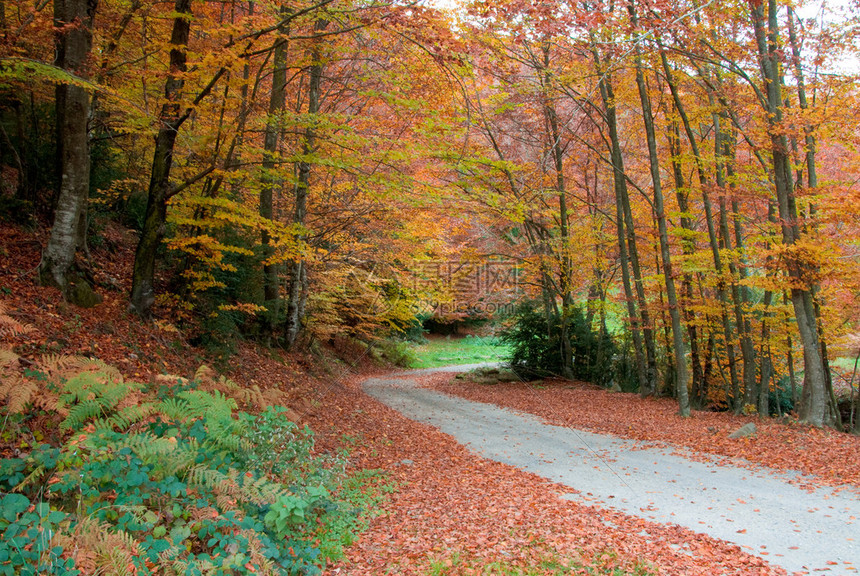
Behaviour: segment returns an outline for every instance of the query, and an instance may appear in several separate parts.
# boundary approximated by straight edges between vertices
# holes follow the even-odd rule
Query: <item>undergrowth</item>
[[[314,455],[312,432],[287,420],[288,409],[271,405],[257,415],[239,410],[239,403],[264,405],[265,397],[258,389],[244,389],[202,367],[192,380],[165,376],[152,386],[128,381],[113,367],[92,359],[52,356],[33,366],[7,351],[0,353],[0,389],[2,433],[7,449],[13,441],[15,452],[0,462],[0,575],[154,574],[319,574],[327,562],[338,558],[368,520],[365,511],[374,508],[386,489],[384,479],[375,471],[347,476],[343,456]],[[53,432],[36,434],[29,428],[38,421],[58,422]]]

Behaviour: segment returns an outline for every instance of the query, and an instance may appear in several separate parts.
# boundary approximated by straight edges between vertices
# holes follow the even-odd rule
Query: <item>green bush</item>
[[[66,415],[62,425],[69,438],[62,446],[38,445],[19,458],[0,459],[0,488],[5,492],[0,503],[0,574],[80,574],[79,560],[105,573],[171,574],[319,574],[326,562],[339,556],[363,522],[360,506],[373,506],[381,492],[378,486],[345,477],[343,458],[313,455],[313,433],[286,420],[284,408],[272,407],[257,416],[237,411],[235,401],[219,392],[200,391],[194,383],[178,380],[175,387],[163,385],[151,393],[141,384],[122,382],[115,371],[77,373],[62,382],[57,411]]]
[[[791,385],[788,375],[779,380],[773,390],[768,391],[768,398],[769,416],[775,416],[782,415],[791,413],[794,409],[794,405],[792,400]]]
[[[515,313],[512,324],[502,333],[501,340],[511,348],[509,361],[512,369],[520,376],[530,378],[564,374],[561,352],[561,316],[554,312],[547,323],[547,316],[532,303],[525,303]],[[572,370],[574,377],[600,385],[607,385],[613,375],[613,358],[618,350],[610,334],[594,331],[581,308],[573,307],[568,312],[568,332],[573,358]]]
[[[381,340],[374,345],[378,350],[379,357],[384,360],[394,365],[406,368],[412,367],[417,361],[417,357],[414,351],[408,342],[391,338]]]

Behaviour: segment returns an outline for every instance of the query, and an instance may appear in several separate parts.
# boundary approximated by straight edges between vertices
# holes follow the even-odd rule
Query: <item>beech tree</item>
[[[61,82],[56,89],[57,166],[59,189],[52,232],[39,267],[39,275],[42,283],[56,286],[68,297],[79,303],[94,304],[93,296],[75,290],[75,284],[86,285],[85,277],[73,271],[77,252],[86,248],[87,210],[90,170],[89,147],[87,129],[90,110],[90,96],[88,90],[78,82]],[[92,30],[97,4],[97,0],[55,0],[54,5],[54,17],[57,39],[57,66],[85,81],[89,76],[89,60],[92,44]]]

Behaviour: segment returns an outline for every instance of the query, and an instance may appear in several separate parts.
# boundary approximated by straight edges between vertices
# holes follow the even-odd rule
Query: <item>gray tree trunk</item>
[[[89,189],[90,166],[87,127],[90,109],[89,93],[79,85],[61,84],[56,87],[57,149],[60,186],[52,231],[39,268],[40,283],[58,287],[66,297],[70,295],[73,283],[83,279],[73,279],[71,273],[77,250],[85,248],[85,231],[86,211]],[[57,65],[69,72],[83,78],[88,78],[88,60],[91,50],[93,21],[97,5],[96,0],[54,0],[54,23],[57,30]]]
[[[663,266],[667,300],[671,319],[675,376],[675,391],[679,406],[679,414],[684,417],[690,417],[690,409],[688,393],[688,375],[686,363],[685,345],[682,331],[679,307],[673,273],[661,181],[656,135],[650,98],[648,93],[638,45],[635,54],[636,79],[642,110],[648,148],[654,198],[654,209],[657,219],[661,258]],[[628,7],[631,18],[631,23],[636,29],[637,25],[634,2],[630,0]]]
[[[320,110],[321,83],[323,68],[319,46],[315,45],[311,52],[312,61],[309,72],[308,99],[307,115],[310,119],[310,123],[305,130],[302,146],[302,159],[298,164],[298,177],[295,189],[295,198],[293,222],[299,225],[304,225],[307,211],[308,190],[310,185],[311,163],[308,158],[315,151],[316,141],[316,130],[314,124],[314,117]],[[299,257],[291,264],[286,310],[285,333],[285,343],[288,349],[294,345],[301,330],[304,312],[304,305],[308,280],[306,267],[303,259]],[[315,27],[318,32],[324,30],[328,23],[320,18]]]
[[[796,243],[800,235],[787,141],[782,129],[783,107],[778,57],[778,29],[776,0],[768,0],[766,17],[762,0],[750,0],[751,18],[757,43],[762,76],[766,97],[764,104],[768,117],[777,205],[781,224],[783,243],[790,247]],[[797,255],[790,255],[787,264],[789,277],[792,283],[791,298],[804,355],[804,380],[799,409],[800,420],[815,426],[838,426],[839,416],[828,389],[824,361],[822,357],[813,299],[813,291],[818,286],[809,286],[804,272],[808,264]]]

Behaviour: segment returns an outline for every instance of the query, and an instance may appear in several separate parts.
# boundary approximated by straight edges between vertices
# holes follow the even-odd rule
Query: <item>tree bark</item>
[[[559,286],[562,305],[560,328],[560,341],[562,364],[562,377],[573,379],[573,355],[570,338],[569,324],[573,303],[571,291],[571,265],[569,253],[569,228],[565,181],[563,169],[563,156],[560,143],[560,133],[557,112],[549,93],[551,81],[549,50],[549,43],[544,42],[542,46],[543,61],[540,68],[543,93],[543,107],[546,120],[549,127],[550,147],[556,179],[556,191],[559,201],[560,239],[559,253],[560,265],[560,279]]]
[[[681,214],[680,219],[681,226],[687,233],[682,241],[682,250],[685,256],[692,256],[696,249],[696,243],[693,237],[694,231],[689,212],[688,195],[686,191],[681,159],[681,146],[679,126],[677,122],[672,122],[669,134],[669,140],[675,186],[676,197]],[[687,301],[687,305],[682,307],[686,327],[690,342],[691,354],[692,393],[693,401],[697,407],[702,407],[704,398],[702,392],[706,387],[704,381],[704,373],[701,361],[699,347],[698,328],[695,322],[695,316],[690,308],[693,297],[692,274],[685,272],[683,276],[681,289],[683,296]]]
[[[184,86],[184,74],[187,69],[187,47],[190,33],[191,13],[191,0],[176,0],[174,10],[178,14],[174,17],[170,43],[169,69],[170,73],[165,83],[165,101],[159,113],[159,129],[156,136],[144,223],[135,257],[130,302],[130,308],[142,316],[148,315],[155,301],[154,276],[158,249],[163,238],[167,209],[167,202],[171,195],[170,175],[176,139],[180,128],[189,115],[182,113],[179,100]]]
[[[288,30],[285,25],[278,29],[279,36],[274,43],[273,64],[272,85],[269,102],[269,112],[264,137],[264,153],[262,167],[262,182],[259,211],[262,217],[271,221],[274,216],[274,195],[280,191],[281,181],[275,174],[278,150],[282,128],[281,114],[285,111],[287,74]],[[264,298],[265,304],[268,309],[268,327],[270,332],[274,332],[279,314],[280,304],[278,266],[271,260],[274,255],[274,249],[271,243],[272,239],[268,230],[264,227],[260,235],[263,252]],[[281,7],[282,17],[286,17],[290,9],[285,5]]]
[[[85,248],[85,230],[86,208],[89,191],[90,166],[87,127],[90,109],[90,96],[83,87],[70,84],[59,84],[56,89],[56,114],[58,171],[60,178],[58,198],[51,235],[43,254],[39,269],[39,277],[42,284],[57,286],[68,298],[72,281],[70,274],[78,250]],[[91,51],[93,22],[98,0],[54,0],[54,24],[57,31],[57,65],[65,70],[82,78],[88,78],[88,59]],[[83,234],[81,228],[84,221]]]
[[[301,227],[305,222],[312,164],[309,157],[315,152],[316,142],[315,116],[320,110],[321,82],[323,70],[319,45],[315,44],[311,51],[311,64],[309,72],[308,99],[308,110],[309,124],[305,130],[302,146],[302,157],[298,164],[298,176],[295,192],[293,223]],[[285,343],[288,349],[294,345],[301,330],[307,280],[307,271],[304,259],[300,256],[293,261],[291,266],[286,310]],[[321,19],[316,22],[315,30],[323,31],[329,22]],[[305,239],[300,236],[300,242]]]
[[[776,0],[768,0],[766,17],[763,0],[750,0],[751,18],[758,48],[762,80],[765,87],[766,98],[764,104],[768,119],[776,196],[784,245],[790,248],[795,245],[800,236],[787,139],[781,127],[783,117],[782,108],[781,81],[778,70],[778,29]],[[800,420],[818,427],[838,425],[838,413],[828,390],[824,362],[822,357],[813,299],[813,292],[818,286],[804,273],[808,265],[797,253],[789,252],[787,256],[788,275],[791,282],[791,298],[804,355],[804,381],[799,410]]]
[[[616,227],[623,286],[630,324],[634,350],[637,378],[640,393],[643,397],[654,393],[656,377],[651,379],[647,364],[647,354],[643,339],[643,322],[637,310],[637,297],[632,285],[630,270],[631,264],[628,251],[628,234],[625,214],[630,211],[624,208],[626,201],[629,209],[629,202],[623,157],[617,130],[617,117],[614,92],[610,73],[603,70],[598,52],[594,47],[593,54],[598,75],[600,76],[599,85],[610,142],[610,152],[616,208]]]
[[[652,181],[654,200],[654,209],[657,221],[661,258],[663,266],[667,300],[671,319],[675,376],[675,387],[679,408],[679,414],[684,417],[690,417],[690,409],[688,393],[688,376],[686,363],[685,346],[681,325],[680,314],[672,266],[664,204],[655,129],[650,98],[645,81],[644,73],[638,46],[635,53],[636,80],[642,108]],[[630,0],[628,7],[633,27],[637,28],[634,0]]]

